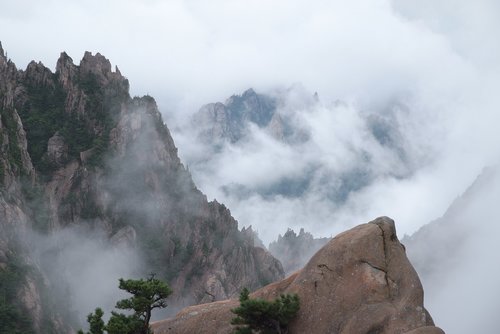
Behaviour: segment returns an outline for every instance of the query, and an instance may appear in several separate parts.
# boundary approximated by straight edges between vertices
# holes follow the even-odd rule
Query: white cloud
[[[285,231],[286,227],[313,226],[316,234],[330,235],[347,226],[362,222],[383,214],[395,217],[400,234],[412,232],[421,225],[442,214],[453,199],[468,186],[483,167],[500,159],[500,149],[498,88],[500,84],[499,10],[497,1],[365,0],[337,1],[274,0],[270,1],[214,0],[209,2],[196,0],[146,1],[71,1],[54,0],[41,3],[28,1],[5,2],[0,13],[1,42],[15,63],[22,68],[33,58],[53,68],[59,51],[66,50],[77,63],[85,50],[104,53],[130,80],[133,94],[150,94],[156,97],[170,127],[180,124],[202,104],[222,100],[249,87],[263,92],[300,82],[309,92],[317,91],[328,108],[318,110],[302,120],[313,130],[313,145],[291,148],[275,142],[258,131],[247,146],[229,148],[211,167],[210,173],[193,175],[210,196],[223,196],[217,185],[234,182],[249,185],[263,185],[282,176],[303,174],[311,162],[322,162],[338,172],[360,163],[355,153],[364,148],[376,156],[370,167],[378,177],[377,182],[351,195],[342,207],[335,207],[319,192],[308,193],[304,198],[265,198],[251,195],[246,202],[230,197],[222,198],[242,224],[263,222],[259,229],[262,237]],[[368,112],[385,113],[394,102],[403,102],[409,109],[396,115],[404,140],[404,145],[417,169],[411,176],[403,179],[387,177],[386,171],[402,167],[396,159],[366,135],[365,125],[360,118]],[[200,147],[193,147],[189,140],[175,132],[181,156],[188,158],[199,154]],[[331,115],[328,102],[339,99],[346,101],[349,107]]]

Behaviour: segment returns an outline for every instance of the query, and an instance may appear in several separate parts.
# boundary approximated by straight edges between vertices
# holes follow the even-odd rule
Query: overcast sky
[[[422,156],[433,156],[411,178],[402,180],[384,179],[355,196],[339,217],[354,217],[357,224],[382,214],[395,218],[401,236],[440,216],[455,197],[465,190],[484,166],[497,163],[500,155],[500,104],[498,100],[500,81],[500,2],[493,0],[394,0],[351,0],[347,1],[263,0],[242,1],[236,0],[166,0],[90,0],[86,1],[66,0],[31,1],[25,0],[0,0],[0,40],[9,57],[22,69],[34,58],[54,70],[60,51],[66,51],[77,64],[86,50],[103,54],[130,79],[132,95],[150,94],[155,97],[169,127],[178,124],[205,103],[219,101],[250,87],[262,92],[299,83],[309,92],[317,91],[323,102],[342,100],[357,110],[382,106],[393,100],[403,99],[411,107],[406,121],[412,146],[423,151]],[[273,216],[273,204],[255,200],[254,207],[234,208],[235,217],[250,221],[266,215]],[[297,208],[301,203],[286,202],[282,208]],[[180,156],[190,148],[179,141]],[[308,212],[321,210],[313,206]]]
[[[144,1],[127,0],[91,1],[1,1],[0,22],[0,39],[10,58],[22,69],[32,58],[53,69],[61,51],[67,51],[77,64],[86,50],[103,54],[130,79],[132,95],[150,94],[156,98],[168,124],[172,126],[207,102],[220,101],[251,86],[260,92],[299,83],[312,92],[318,92],[323,101],[345,100],[363,108],[367,106],[373,108],[393,99],[404,97],[411,102],[413,113],[407,120],[417,125],[415,135],[422,147],[439,154],[440,158],[411,180],[377,189],[363,195],[380,197],[385,192],[393,211],[385,204],[370,210],[369,214],[388,214],[401,221],[401,232],[411,232],[420,225],[441,214],[449,203],[469,184],[484,166],[497,161],[500,141],[497,132],[498,115],[499,41],[500,3],[496,1],[456,1],[406,0],[391,2],[387,0],[319,1],[284,0]]]
[[[437,6],[434,1],[400,0],[395,8],[389,0],[317,1],[289,0],[256,0],[252,1],[222,0],[207,1],[195,0],[140,1],[136,0],[81,1],[67,0],[30,1],[26,0],[9,1],[1,0],[0,24],[1,40],[9,55],[19,67],[24,68],[31,59],[39,60],[53,69],[60,51],[67,51],[77,64],[86,50],[105,54],[130,80],[133,94],[150,94],[158,99],[164,113],[187,104],[189,109],[212,100],[219,100],[251,86],[260,90],[299,82],[322,97],[383,99],[395,93],[418,87],[420,81],[433,77],[436,85],[444,81],[452,83],[466,75],[468,65],[498,66],[497,55],[499,49],[496,37],[498,1],[440,1]]]

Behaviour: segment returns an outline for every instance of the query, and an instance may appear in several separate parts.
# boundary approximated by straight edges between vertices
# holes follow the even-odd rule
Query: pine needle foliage
[[[240,295],[240,306],[231,310],[237,316],[231,320],[232,325],[237,325],[235,332],[237,334],[250,334],[254,333],[265,334],[284,334],[288,333],[288,324],[296,315],[300,308],[300,302],[297,294],[290,294],[282,295],[273,301],[269,301],[262,299],[253,299],[249,297],[249,290],[245,288]]]

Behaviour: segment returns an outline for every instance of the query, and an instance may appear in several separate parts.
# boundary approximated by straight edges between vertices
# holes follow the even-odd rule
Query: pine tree
[[[102,309],[96,308],[95,312],[88,315],[87,320],[90,326],[90,332],[85,333],[87,334],[104,334],[104,330],[109,334],[152,334],[149,326],[152,310],[156,308],[163,308],[167,307],[166,298],[173,292],[167,284],[157,279],[153,273],[148,279],[142,279],[136,280],[130,279],[126,280],[122,279],[119,280],[119,288],[132,294],[132,297],[118,301],[115,307],[119,309],[133,311],[132,315],[126,315],[121,313],[113,312],[106,326],[102,319],[103,313]],[[84,334],[81,329],[77,334]]]
[[[239,326],[235,329],[237,334],[250,334],[255,331],[262,334],[284,334],[288,332],[288,324],[296,315],[300,308],[299,298],[297,294],[289,295],[291,294],[283,295],[271,302],[261,299],[250,299],[249,292],[245,287],[240,295],[240,306],[231,310],[237,316],[230,322],[235,325],[244,325],[243,327]]]
[[[119,288],[128,292],[133,295],[132,297],[118,301],[115,308],[134,311],[133,320],[138,319],[143,323],[141,334],[149,334],[149,325],[152,310],[156,308],[163,308],[167,307],[166,298],[173,292],[168,285],[155,277],[154,273],[148,279],[144,280],[145,279],[134,280],[130,279],[126,280],[122,279],[119,280]]]
[[[104,313],[102,309],[98,307],[98,308],[95,309],[95,313],[91,313],[87,316],[87,320],[90,326],[90,330],[85,334],[104,334],[104,330],[105,324],[103,320],[102,319],[102,315],[103,317]],[[85,333],[81,330],[77,332],[79,333],[77,334],[83,334]]]

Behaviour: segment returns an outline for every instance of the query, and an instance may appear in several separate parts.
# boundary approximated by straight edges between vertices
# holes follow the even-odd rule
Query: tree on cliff
[[[249,299],[249,290],[245,288],[240,295],[240,306],[231,310],[237,316],[230,322],[235,325],[244,325],[244,327],[237,326],[236,330],[236,334],[250,334],[255,331],[262,334],[284,334],[288,332],[288,324],[295,316],[300,308],[299,298],[297,294],[289,295],[291,294],[283,295],[271,302],[261,299]]]
[[[132,297],[118,301],[115,307],[120,309],[133,311],[133,314],[129,315],[113,312],[108,322],[105,326],[102,320],[103,313],[101,309],[97,307],[94,314],[90,313],[87,319],[90,326],[90,331],[86,334],[103,334],[105,329],[110,334],[152,334],[149,326],[152,310],[156,308],[164,308],[167,306],[166,299],[173,292],[168,285],[155,277],[153,273],[149,278],[136,280],[130,279],[126,280],[122,279],[119,280],[119,288],[132,294]],[[84,334],[82,330],[78,334]]]

